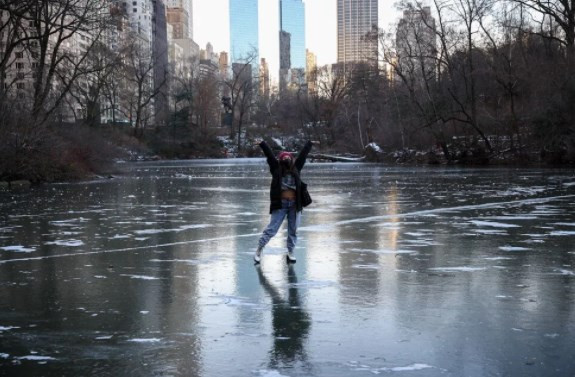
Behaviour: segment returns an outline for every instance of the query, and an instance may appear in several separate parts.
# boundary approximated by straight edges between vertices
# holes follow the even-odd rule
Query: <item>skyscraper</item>
[[[193,39],[193,0],[166,0],[165,4],[168,9],[168,19],[174,20],[173,22],[167,21],[172,24],[177,23],[178,26],[174,32],[177,36],[173,37],[177,39],[184,38]]]
[[[302,0],[280,0],[280,30],[290,34],[290,56],[291,68],[306,68],[305,26],[305,6]]]
[[[365,37],[373,28],[378,26],[378,0],[337,0],[338,58],[338,63],[346,63],[368,61],[373,61],[377,56],[377,39],[366,39]]]
[[[229,0],[229,7],[230,29],[230,48],[231,62],[237,62],[250,57],[254,64],[259,64],[259,38],[258,27],[259,23],[258,16],[258,0]],[[254,52],[257,56],[251,56]]]

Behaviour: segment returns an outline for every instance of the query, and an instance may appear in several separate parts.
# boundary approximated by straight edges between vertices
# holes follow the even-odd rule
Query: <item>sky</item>
[[[317,62],[319,66],[335,63],[337,59],[337,0],[304,0],[306,15],[306,48],[317,55]],[[193,0],[193,38],[203,49],[209,41],[213,46],[215,52],[229,51],[229,21],[228,6],[229,0]],[[269,62],[271,74],[279,71],[279,0],[260,0],[259,20],[260,50],[260,57],[265,58]],[[387,28],[389,24],[395,22],[399,14],[393,7],[394,0],[379,0],[379,13],[380,27]]]

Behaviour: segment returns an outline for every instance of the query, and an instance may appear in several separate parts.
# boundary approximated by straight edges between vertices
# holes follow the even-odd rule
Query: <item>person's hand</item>
[[[254,144],[252,145],[256,146],[259,146],[263,140],[264,139],[258,138],[254,140]]]

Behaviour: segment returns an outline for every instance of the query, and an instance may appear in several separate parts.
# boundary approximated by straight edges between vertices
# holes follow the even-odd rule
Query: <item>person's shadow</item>
[[[307,359],[306,351],[304,346],[310,329],[311,322],[308,314],[301,306],[297,284],[297,277],[295,273],[293,265],[288,265],[288,295],[286,300],[279,292],[268,280],[259,267],[257,269],[260,283],[272,299],[272,320],[274,340],[273,348],[270,352],[270,367],[275,368],[282,366],[292,367],[295,362],[302,362],[306,363]]]

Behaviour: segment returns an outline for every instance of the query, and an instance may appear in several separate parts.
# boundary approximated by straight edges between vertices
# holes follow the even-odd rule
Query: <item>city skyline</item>
[[[337,0],[303,0],[305,7],[305,26],[306,32],[305,41],[305,48],[317,55],[317,62],[319,66],[337,63]],[[194,38],[200,46],[204,46],[208,42],[212,43],[215,51],[230,51],[229,8],[229,0],[194,0],[193,20]],[[265,58],[269,65],[270,74],[275,75],[279,72],[279,42],[278,33],[280,29],[279,20],[279,0],[270,1],[260,1],[259,12],[259,58]],[[394,8],[392,0],[380,0],[378,10],[380,26],[385,29],[400,19],[401,13]]]

